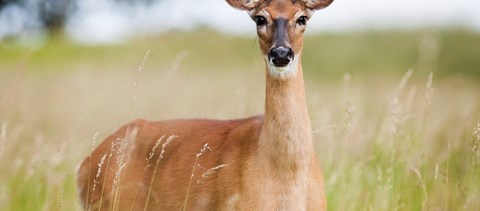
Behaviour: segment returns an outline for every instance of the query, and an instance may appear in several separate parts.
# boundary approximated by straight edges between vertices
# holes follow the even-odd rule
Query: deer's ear
[[[262,0],[226,0],[226,2],[234,8],[236,9],[243,10],[251,10],[257,6]]]
[[[333,1],[334,0],[303,0],[307,8],[311,9],[312,10],[317,10],[325,8],[329,6]]]

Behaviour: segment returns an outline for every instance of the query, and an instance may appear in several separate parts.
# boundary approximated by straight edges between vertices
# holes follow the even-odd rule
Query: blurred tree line
[[[40,22],[44,28],[50,31],[56,31],[63,28],[68,17],[76,11],[78,2],[83,0],[0,0],[0,13],[3,8],[13,5],[20,7],[26,10],[30,14],[38,17]],[[109,1],[114,3],[123,4],[142,4],[147,6],[152,3],[159,0],[97,0],[100,1]]]

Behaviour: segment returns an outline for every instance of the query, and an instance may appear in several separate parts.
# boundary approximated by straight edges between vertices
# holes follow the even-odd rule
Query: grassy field
[[[307,35],[304,54],[304,66],[309,108],[316,148],[325,176],[329,210],[480,210],[480,35],[463,31],[427,31],[417,32],[391,32]],[[92,147],[123,124],[135,118],[155,120],[178,118],[240,118],[261,113],[263,109],[264,91],[264,65],[255,39],[227,36],[204,30],[193,33],[175,32],[170,34],[133,40],[125,44],[106,46],[81,46],[69,43],[60,36],[54,37],[40,49],[34,50],[9,42],[0,43],[0,210],[80,210],[75,184],[75,166],[88,154]],[[144,69],[139,68],[147,50],[151,50]]]

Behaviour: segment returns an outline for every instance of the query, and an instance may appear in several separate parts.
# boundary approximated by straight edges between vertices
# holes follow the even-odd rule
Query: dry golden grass
[[[343,77],[331,77],[327,80],[306,78],[309,111],[312,122],[315,144],[325,176],[327,195],[330,210],[480,210],[480,148],[480,86],[476,80],[459,77],[442,77],[430,76],[412,71],[402,76],[372,76],[347,75]],[[75,185],[75,167],[91,151],[92,147],[120,126],[135,118],[154,120],[177,118],[240,118],[261,113],[263,109],[264,91],[264,75],[263,64],[258,61],[251,62],[252,69],[233,64],[228,70],[219,71],[191,70],[187,72],[182,69],[182,53],[168,64],[148,65],[155,57],[150,57],[143,71],[135,71],[142,62],[141,55],[128,61],[124,68],[109,69],[105,64],[100,68],[78,65],[68,71],[55,71],[37,74],[33,71],[23,71],[34,67],[20,67],[13,71],[0,71],[0,210],[80,210]],[[307,76],[315,70],[307,69]]]

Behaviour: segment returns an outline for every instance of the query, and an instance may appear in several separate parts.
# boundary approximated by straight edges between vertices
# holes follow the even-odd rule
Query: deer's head
[[[257,28],[257,32],[259,39],[261,51],[265,59],[272,75],[284,78],[295,73],[303,47],[303,35],[308,21],[315,10],[322,9],[330,5],[334,0],[225,0],[234,8],[247,11],[256,24]]]

